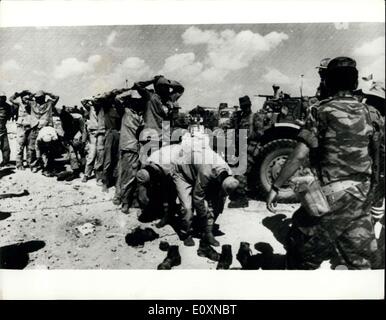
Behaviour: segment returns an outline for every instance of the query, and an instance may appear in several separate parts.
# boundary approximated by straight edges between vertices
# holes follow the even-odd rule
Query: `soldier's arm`
[[[48,96],[51,100],[51,104],[54,108],[55,106],[59,100],[59,96],[57,96],[51,93],[45,92],[44,92],[46,96]]]
[[[184,92],[184,88],[179,82],[172,80],[170,80],[170,88],[172,88],[172,91],[170,95],[171,101],[175,102],[176,101],[181,97]]]
[[[20,95],[18,92],[15,92],[9,99],[10,102],[14,105],[18,107],[20,106],[20,101],[19,103],[16,99],[21,96]]]
[[[154,84],[155,79],[152,79],[152,80],[136,82],[134,84],[132,89],[139,91],[138,92],[143,98],[148,99],[150,98],[150,93],[148,89],[147,88],[149,85]]]

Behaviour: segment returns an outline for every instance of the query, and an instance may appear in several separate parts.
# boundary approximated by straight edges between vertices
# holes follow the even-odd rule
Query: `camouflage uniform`
[[[319,217],[314,217],[307,213],[302,206],[293,216],[293,223],[288,236],[287,248],[288,265],[289,269],[317,269],[324,260],[334,257],[337,251],[343,264],[350,269],[370,269],[371,261],[377,248],[367,197],[370,189],[370,181],[372,170],[372,160],[369,153],[369,142],[374,133],[368,110],[365,105],[359,102],[351,95],[332,97],[313,106],[299,135],[299,140],[305,143],[310,149],[310,157],[311,163],[318,173],[319,179],[323,185],[346,180],[357,181],[358,184],[339,191],[327,196],[331,209],[328,213]]]

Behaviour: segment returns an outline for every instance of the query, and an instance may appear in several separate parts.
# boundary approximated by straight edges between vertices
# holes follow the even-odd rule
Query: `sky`
[[[304,23],[298,24],[179,25],[141,26],[49,27],[0,28],[0,90],[9,95],[27,88],[33,91],[44,90],[60,96],[59,105],[79,105],[81,99],[115,88],[125,87],[125,80],[131,86],[134,81],[150,79],[159,74],[180,82],[185,88],[185,92],[178,102],[184,111],[199,105],[217,108],[220,102],[227,102],[230,106],[237,105],[239,96],[250,95],[255,110],[262,105],[256,94],[272,94],[272,84],[278,84],[283,91],[299,97],[302,74],[303,95],[314,95],[319,81],[316,67],[324,57],[349,56],[356,60],[360,76],[367,76],[372,73],[376,80],[385,81],[385,23]]]

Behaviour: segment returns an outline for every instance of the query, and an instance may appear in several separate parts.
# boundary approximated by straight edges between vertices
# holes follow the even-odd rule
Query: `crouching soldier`
[[[58,147],[60,147],[59,137],[56,131],[53,127],[47,126],[40,129],[37,136],[36,141],[36,145],[35,147],[36,151],[37,163],[41,163],[42,174],[48,177],[54,176],[53,169],[54,171],[54,160],[57,154]]]
[[[143,165],[142,169],[138,171],[137,175],[138,189],[138,201],[145,215],[146,215],[156,212],[161,212],[161,219],[156,225],[159,229],[169,223],[172,217],[177,212],[176,201],[177,197],[174,183],[172,177],[172,170],[174,165],[182,155],[182,148],[181,144],[167,145],[152,153],[152,154]]]
[[[58,175],[58,180],[63,180],[70,181],[74,179],[79,178],[80,174],[85,163],[85,158],[84,151],[87,138],[87,134],[84,122],[82,115],[75,113],[71,113],[64,109],[58,110],[62,131],[61,139],[67,151],[68,156],[71,168],[71,172],[64,172]]]
[[[210,148],[208,143],[201,143],[198,137],[192,139],[192,143],[191,152],[189,157],[183,157],[175,166],[173,172],[173,179],[175,183],[178,197],[182,207],[182,237],[186,246],[194,246],[191,227],[192,227],[193,213],[195,208],[198,221],[198,227],[201,234],[201,239],[209,245],[219,246],[219,242],[214,238],[213,231],[214,223],[219,215],[223,210],[226,196],[232,194],[240,184],[233,176],[230,168],[220,155],[215,152]]]

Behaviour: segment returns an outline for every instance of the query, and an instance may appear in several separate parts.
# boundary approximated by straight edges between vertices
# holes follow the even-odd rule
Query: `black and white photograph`
[[[253,23],[158,24],[35,26],[0,26],[0,268],[4,270],[153,270],[162,278],[167,270],[224,270],[246,272],[301,270],[384,270],[384,194],[385,22],[257,22]]]

